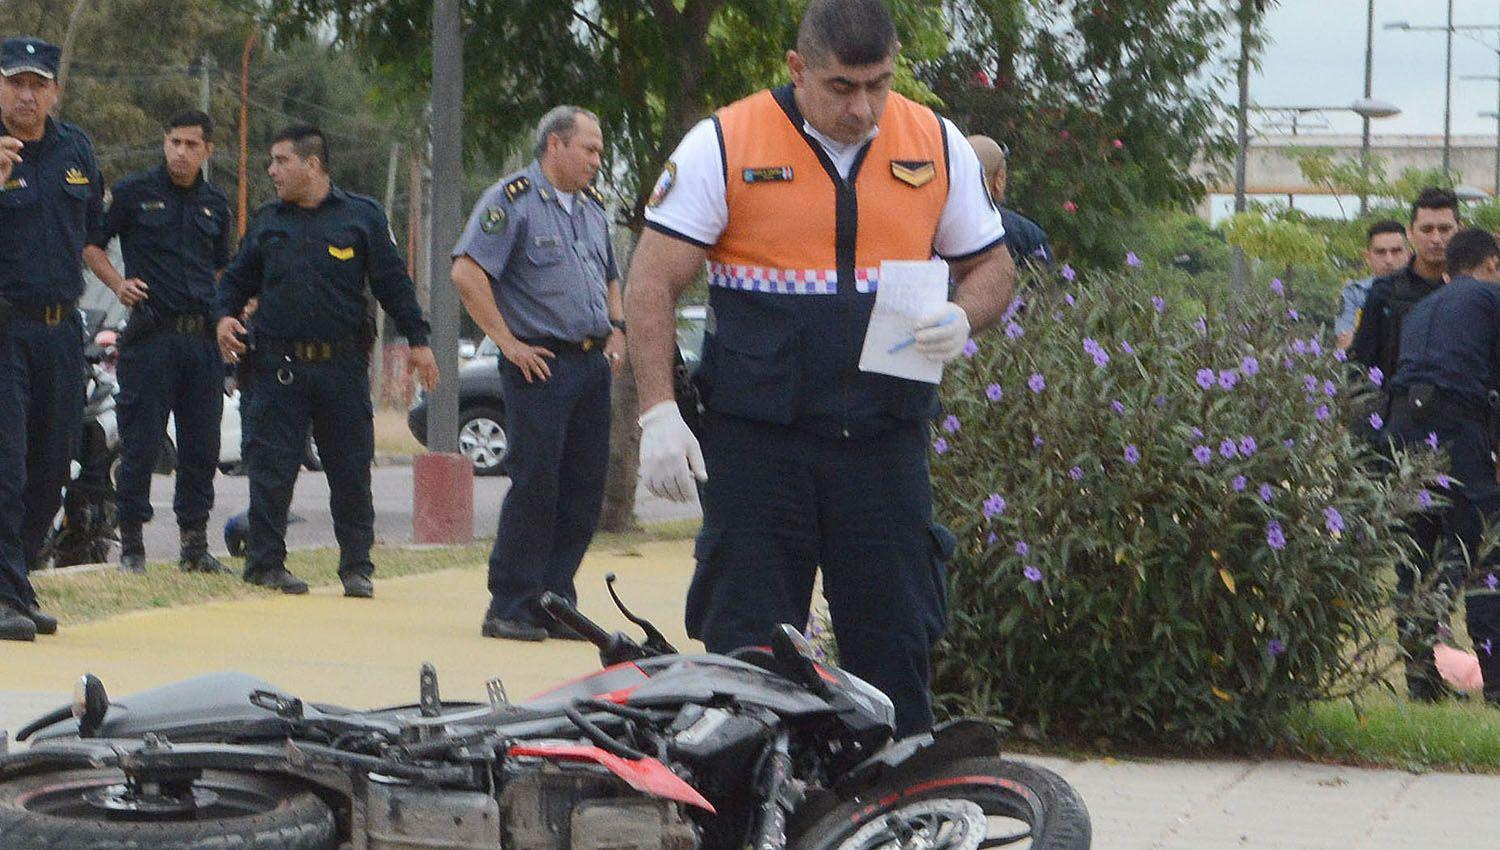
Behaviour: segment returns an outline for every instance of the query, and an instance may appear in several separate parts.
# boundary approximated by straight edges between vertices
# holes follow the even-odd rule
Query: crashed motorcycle
[[[86,395],[79,451],[71,466],[70,480],[65,489],[63,503],[44,539],[37,560],[38,568],[59,567],[106,562],[119,539],[114,473],[120,454],[121,438],[117,419],[115,365],[117,358],[116,331],[100,328],[84,348],[86,367]]]
[[[628,611],[610,585],[617,606],[645,632],[643,641],[606,631],[558,596],[543,597],[544,610],[598,646],[603,669],[516,704],[498,679],[489,681],[484,704],[443,701],[432,666],[422,666],[418,703],[368,712],[308,702],[244,674],[215,673],[113,701],[92,675],[80,680],[73,705],[44,716],[17,733],[31,746],[0,757],[0,841],[9,850],[52,848],[187,850],[222,847],[368,850],[469,849],[584,850],[735,848],[819,850],[1026,847],[1042,850],[1089,848],[1091,825],[1084,803],[1064,780],[1045,769],[1002,757],[998,729],[976,719],[949,721],[924,734],[893,741],[893,707],[885,694],[847,672],[820,663],[799,630],[784,625],[768,636],[771,644],[723,654],[679,654],[654,626]]]

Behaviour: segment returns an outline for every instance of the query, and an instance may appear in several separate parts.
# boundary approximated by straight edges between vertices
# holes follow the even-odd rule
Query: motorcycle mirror
[[[79,737],[93,737],[101,726],[109,706],[109,700],[102,681],[92,673],[85,673],[75,685],[72,708],[72,716],[79,722]]]

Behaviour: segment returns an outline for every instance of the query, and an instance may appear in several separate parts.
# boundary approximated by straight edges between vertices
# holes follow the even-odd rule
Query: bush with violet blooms
[[[1119,275],[1079,275],[1064,266],[1062,290],[1030,289],[1023,308],[973,343],[944,379],[945,417],[933,424],[933,478],[938,517],[958,535],[961,548],[950,571],[950,628],[935,657],[935,691],[947,713],[1000,715],[1070,739],[1185,745],[1262,745],[1275,740],[1290,710],[1311,701],[1358,693],[1380,676],[1391,655],[1385,651],[1393,564],[1411,546],[1400,517],[1430,502],[1444,456],[1424,449],[1377,462],[1346,426],[1370,380],[1336,354],[1319,327],[1303,320],[1278,281],[1258,284],[1246,298],[1207,304],[1205,316],[1182,317],[1155,292],[1152,273],[1129,264]]]

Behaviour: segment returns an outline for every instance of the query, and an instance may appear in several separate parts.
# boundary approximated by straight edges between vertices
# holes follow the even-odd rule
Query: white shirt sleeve
[[[657,181],[645,213],[648,224],[706,247],[715,244],[728,225],[723,157],[713,119],[703,119],[686,134],[673,154],[666,169]]]
[[[935,253],[945,258],[964,257],[996,244],[1005,235],[1001,219],[984,186],[982,167],[972,147],[958,128],[946,118],[941,118],[945,126],[950,173],[949,192],[940,220],[934,242]]]

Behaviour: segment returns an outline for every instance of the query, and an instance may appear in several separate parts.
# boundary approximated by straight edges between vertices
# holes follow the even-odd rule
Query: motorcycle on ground
[[[727,655],[678,653],[652,624],[632,614],[614,594],[615,603],[646,634],[643,641],[606,631],[560,597],[544,596],[544,609],[598,646],[603,669],[520,703],[511,702],[500,680],[487,682],[487,703],[443,702],[432,665],[423,665],[417,704],[363,712],[303,700],[253,677],[232,673],[205,675],[112,702],[97,678],[84,676],[70,705],[41,718],[17,733],[32,745],[0,758],[0,838],[7,850],[54,848],[193,850],[234,847],[297,850],[416,850],[420,848],[587,850],[734,848],[817,850],[1026,847],[1036,850],[1084,850],[1092,842],[1088,812],[1075,791],[1055,773],[1002,756],[997,727],[979,720],[950,720],[923,734],[894,741],[892,703],[876,688],[838,668],[819,664],[799,630],[784,625],[769,635],[770,647],[746,647]]]

